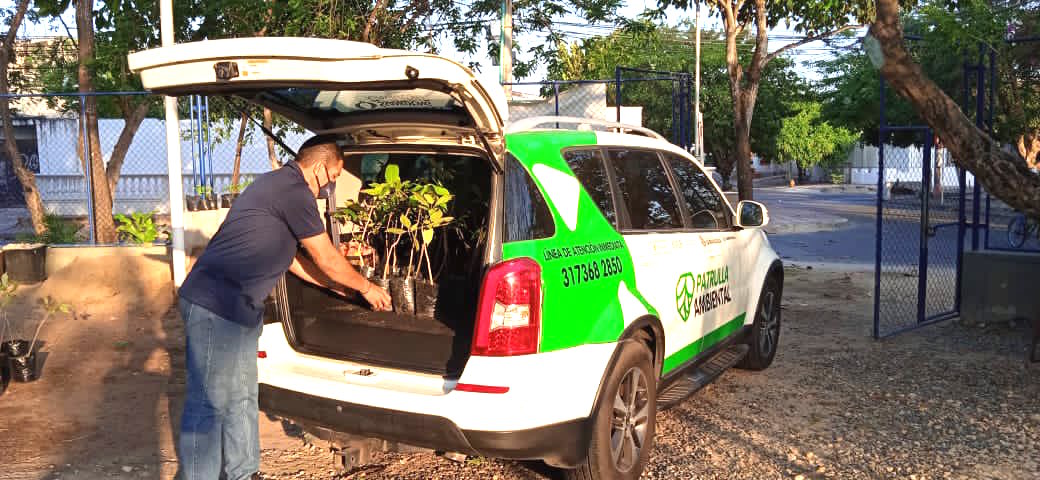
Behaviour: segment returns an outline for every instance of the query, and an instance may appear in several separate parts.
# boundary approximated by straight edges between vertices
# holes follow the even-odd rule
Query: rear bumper
[[[522,460],[541,460],[558,467],[574,467],[585,459],[591,433],[591,422],[587,417],[535,428],[513,431],[493,431],[463,430],[450,420],[440,416],[380,408],[305,394],[261,383],[259,387],[259,402],[261,410],[296,422],[340,432],[379,438],[426,448],[499,458]]]

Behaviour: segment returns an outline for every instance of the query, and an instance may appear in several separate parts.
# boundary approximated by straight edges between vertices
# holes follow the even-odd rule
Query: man
[[[375,310],[389,310],[390,298],[386,291],[365,279],[339,254],[327,236],[315,199],[341,174],[343,159],[333,136],[315,136],[302,144],[295,160],[281,168],[258,177],[235,201],[227,216],[179,290],[181,315],[185,323],[187,382],[178,448],[180,480],[216,480],[222,471],[228,480],[259,479],[259,461],[257,351],[265,299],[287,269],[305,280],[345,294],[347,288],[359,291]],[[298,251],[301,244],[311,258]]]

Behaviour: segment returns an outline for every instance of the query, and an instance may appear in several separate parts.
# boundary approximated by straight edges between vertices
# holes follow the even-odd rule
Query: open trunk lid
[[[498,87],[486,89],[470,69],[452,60],[434,55],[381,48],[365,43],[328,39],[261,37],[200,41],[130,53],[128,60],[131,70],[140,74],[145,89],[166,95],[215,94],[234,95],[276,111],[315,133],[341,133],[352,136],[357,143],[445,143],[477,145],[487,149],[497,167],[501,168],[504,151],[503,125],[508,121],[505,95]]]

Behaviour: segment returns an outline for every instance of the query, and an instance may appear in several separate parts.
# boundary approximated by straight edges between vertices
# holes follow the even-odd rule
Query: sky
[[[491,84],[499,83],[500,71],[485,54],[486,50],[483,46],[477,55],[470,56],[456,51],[449,41],[440,41],[438,49],[439,53],[464,63],[475,62],[480,64],[477,74],[482,81]],[[819,75],[814,69],[800,64],[803,62],[821,60],[830,57],[830,50],[821,42],[812,42],[791,51],[792,56],[799,64],[797,71],[811,80],[819,79]],[[58,21],[35,23],[24,23],[19,33],[23,36],[45,36],[65,34],[64,28]],[[769,50],[773,51],[795,40],[800,34],[781,25],[769,31],[770,39]],[[630,0],[619,12],[620,16],[635,18],[648,7],[656,7],[656,1]],[[693,20],[695,15],[694,10],[680,10],[670,7],[666,12],[665,22],[670,25],[675,25],[685,20]],[[716,16],[708,17],[706,8],[702,6],[701,29],[721,29],[721,20]],[[575,26],[567,29],[579,35],[574,38],[607,31],[607,29]],[[539,40],[537,34],[525,34],[517,37],[516,42],[522,48]],[[537,81],[545,78],[545,68],[538,68],[531,76],[515,81]],[[74,12],[70,9],[64,16],[66,24],[74,31],[75,25]],[[14,0],[0,0],[0,7],[9,7],[14,4]],[[538,91],[536,87],[517,87],[521,91]],[[580,18],[576,17],[563,20],[578,23],[584,23]]]

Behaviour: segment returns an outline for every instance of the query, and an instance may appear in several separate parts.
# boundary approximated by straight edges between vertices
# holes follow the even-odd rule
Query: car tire
[[[577,469],[564,471],[564,478],[571,480],[634,480],[639,478],[648,462],[653,445],[655,426],[657,382],[651,353],[644,343],[630,340],[622,343],[618,358],[607,379],[593,417],[591,436],[587,458]],[[616,447],[612,437],[620,440]]]
[[[738,365],[739,368],[751,370],[763,370],[770,366],[777,352],[780,335],[781,317],[780,303],[781,299],[781,291],[778,279],[774,276],[768,276],[764,285],[754,314],[755,316],[748,340],[749,352]]]

